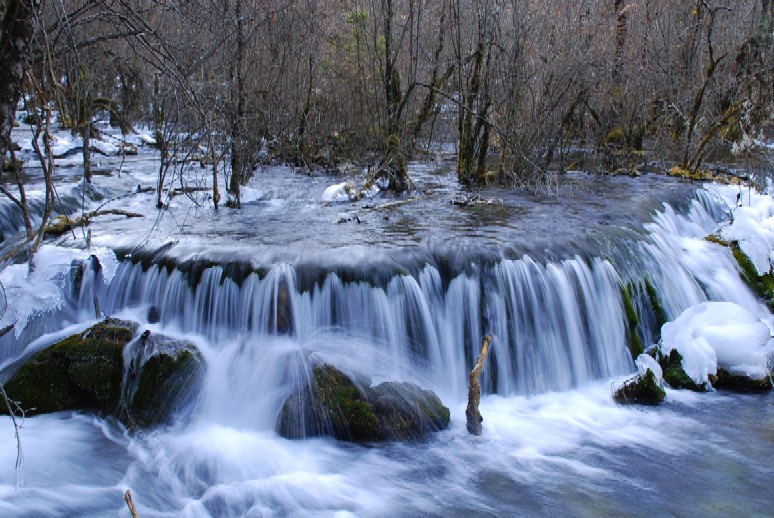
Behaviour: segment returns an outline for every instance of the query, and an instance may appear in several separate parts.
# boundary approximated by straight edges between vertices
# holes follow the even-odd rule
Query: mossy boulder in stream
[[[147,427],[168,422],[174,411],[193,398],[196,392],[193,388],[202,377],[204,365],[198,350],[190,343],[147,332],[140,337],[135,336],[139,327],[137,323],[108,318],[83,332],[66,338],[39,352],[25,361],[5,383],[5,389],[10,399],[18,401],[28,416],[61,411],[76,411],[89,412],[104,416],[115,416],[130,427],[142,426]],[[0,414],[7,411],[3,404],[0,408]]]
[[[198,394],[198,388],[204,376],[204,361],[195,345],[189,342],[175,339],[159,334],[147,334],[140,338],[129,352],[130,360],[124,400],[125,404],[121,409],[121,418],[131,426],[147,427],[168,423],[177,409],[184,407],[193,402]]]
[[[654,347],[649,353],[659,364],[662,369],[664,381],[671,387],[677,389],[686,389],[698,392],[707,392],[707,386],[698,384],[690,377],[686,373],[682,363],[683,357],[676,349],[672,349],[668,355],[664,354],[659,347]]]
[[[449,411],[435,394],[410,383],[386,382],[372,388],[368,379],[348,375],[329,365],[314,366],[310,384],[292,395],[285,401],[279,415],[276,428],[280,435],[287,438],[299,438],[319,436],[331,436],[340,440],[359,442],[420,439],[430,433],[448,427],[450,416]]]
[[[719,367],[715,376],[711,376],[710,380],[714,388],[721,390],[727,390],[739,392],[747,392],[751,393],[771,391],[773,387],[772,382],[772,377],[773,373],[763,378],[759,379],[742,374],[735,374],[726,369]]]
[[[135,323],[112,319],[106,319],[83,332],[69,337],[34,355],[5,383],[6,392],[11,399],[19,402],[28,416],[65,410],[78,410],[103,414],[112,414],[116,409],[122,393],[123,374],[123,351],[126,344],[131,341],[138,327]]]
[[[665,399],[666,394],[652,370],[648,369],[644,375],[640,374],[624,383],[621,387],[617,389],[614,395],[614,399],[620,404],[658,405]]]

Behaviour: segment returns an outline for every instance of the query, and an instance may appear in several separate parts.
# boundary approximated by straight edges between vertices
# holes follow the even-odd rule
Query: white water
[[[741,453],[703,409],[714,406],[728,417],[738,411],[738,397],[685,395],[670,391],[667,407],[645,410],[616,406],[611,399],[611,384],[635,370],[625,343],[626,322],[618,283],[648,276],[661,294],[669,318],[706,299],[731,300],[762,318],[772,318],[739,279],[728,251],[703,239],[718,226],[708,210],[717,206],[696,201],[684,217],[667,206],[647,228],[650,236],[612,260],[572,258],[540,265],[529,257],[480,266],[447,279],[429,264],[416,277],[396,274],[384,285],[346,281],[334,271],[312,287],[299,287],[297,270],[289,264],[277,264],[262,278],[254,272],[237,284],[218,267],[205,268],[196,280],[179,271],[122,262],[107,286],[100,273],[86,276],[65,321],[90,319],[94,294],[99,296],[104,312],[143,321],[150,305],[161,307],[162,322],[144,325],[152,331],[187,337],[200,347],[208,366],[200,402],[173,426],[130,436],[113,424],[86,416],[65,414],[27,419],[23,432],[26,486],[15,492],[13,432],[7,419],[0,420],[0,437],[8,438],[0,449],[0,516],[128,515],[122,500],[122,491],[131,486],[140,516],[362,516],[496,514],[507,515],[607,515],[687,512],[668,498],[680,496],[699,514],[714,514],[709,495],[718,495],[730,513],[761,512],[768,498],[740,497],[733,473],[726,480],[703,465],[707,453],[720,465],[736,461],[752,472],[746,488],[766,487],[774,478],[768,463],[752,453]],[[296,441],[281,439],[272,431],[283,400],[307,375],[314,361],[326,361],[373,378],[412,381],[436,391],[452,411],[452,427],[424,443],[371,446],[348,445],[320,439]],[[483,380],[484,435],[476,439],[465,432],[464,409],[468,372],[484,333],[494,333],[495,343]],[[682,479],[700,474],[704,485],[697,488]],[[762,441],[749,431],[748,446]],[[666,476],[657,466],[670,466]]]

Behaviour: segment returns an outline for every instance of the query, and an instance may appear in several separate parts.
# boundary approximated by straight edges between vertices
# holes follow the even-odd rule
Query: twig
[[[24,483],[23,476],[23,471],[24,455],[19,431],[22,426],[17,422],[15,409],[20,413],[23,421],[24,417],[24,411],[17,402],[12,402],[8,397],[1,382],[0,384],[0,390],[10,417],[14,427],[17,445],[16,474],[16,487],[17,491]]]
[[[131,490],[127,489],[124,495],[124,499],[126,503],[133,518],[140,518],[136,510],[135,506],[133,502]]]

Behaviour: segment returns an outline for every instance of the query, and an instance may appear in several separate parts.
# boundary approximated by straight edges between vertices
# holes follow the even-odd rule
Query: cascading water
[[[224,266],[206,265],[189,268],[123,260],[108,283],[94,263],[71,281],[72,294],[54,314],[62,326],[91,319],[95,296],[104,313],[138,320],[149,330],[188,338],[199,347],[207,365],[200,398],[185,421],[136,436],[124,435],[102,421],[77,416],[35,418],[31,424],[62,426],[72,434],[53,437],[56,447],[71,443],[75,455],[93,459],[104,452],[112,464],[95,475],[112,481],[108,486],[88,474],[73,485],[88,504],[34,491],[14,496],[2,477],[0,512],[13,515],[66,513],[112,515],[122,506],[113,502],[119,489],[130,485],[142,503],[141,516],[227,516],[356,514],[363,515],[488,513],[545,514],[567,511],[589,495],[615,512],[630,511],[625,502],[600,489],[595,480],[625,490],[654,478],[647,467],[630,482],[611,473],[608,451],[639,463],[653,451],[696,461],[704,456],[676,442],[704,428],[700,409],[693,421],[668,408],[661,415],[618,407],[611,403],[608,381],[629,374],[634,368],[627,345],[627,319],[622,292],[630,284],[640,321],[637,330],[648,346],[656,340],[653,304],[642,286],[645,279],[653,286],[669,319],[702,300],[733,300],[768,321],[772,317],[742,283],[728,250],[704,240],[728,214],[724,202],[701,190],[687,209],[678,211],[667,204],[644,229],[628,230],[623,239],[599,239],[595,252],[544,261],[528,255],[482,261],[474,258],[460,271],[437,266],[442,260],[404,267],[395,261],[386,262],[368,283],[366,271],[354,277],[333,267],[322,275],[307,273],[305,266],[283,263],[233,276]],[[411,381],[437,392],[452,411],[452,428],[427,443],[378,447],[344,446],[325,440],[286,441],[273,432],[284,399],[308,381],[312,364],[326,362],[373,379]],[[464,407],[468,374],[485,333],[496,337],[483,378],[485,429],[481,442],[471,441],[464,432]],[[36,338],[33,332],[13,338],[17,350]],[[29,439],[33,448],[43,447],[44,437],[33,429]],[[664,495],[674,491],[670,477],[657,485]],[[44,476],[45,468],[32,465],[26,479]],[[149,308],[159,308],[160,323],[148,322]],[[723,460],[734,456],[718,448],[714,453]],[[61,476],[66,467],[56,466],[51,477]],[[654,509],[658,500],[644,496]],[[0,464],[9,462],[4,451]]]

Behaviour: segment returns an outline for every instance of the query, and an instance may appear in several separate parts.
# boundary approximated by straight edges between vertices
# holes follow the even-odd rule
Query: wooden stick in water
[[[124,498],[127,505],[133,518],[139,518],[139,516],[134,505],[132,498],[131,490],[127,489],[124,495]]]
[[[468,404],[466,409],[467,429],[472,435],[481,435],[482,431],[482,427],[481,423],[483,420],[478,408],[480,401],[480,394],[481,388],[479,379],[488,355],[490,345],[493,339],[493,335],[487,335],[483,341],[481,353],[477,361],[475,366],[469,375],[469,383]]]

